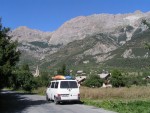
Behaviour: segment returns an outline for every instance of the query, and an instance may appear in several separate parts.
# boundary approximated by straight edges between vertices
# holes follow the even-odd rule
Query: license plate
[[[60,95],[63,97],[68,97],[70,95]]]

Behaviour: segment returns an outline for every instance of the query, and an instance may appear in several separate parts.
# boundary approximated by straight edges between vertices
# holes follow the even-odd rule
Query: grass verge
[[[35,93],[41,95],[45,95],[46,91],[46,87],[39,87],[39,88],[32,91],[32,93]]]
[[[91,100],[83,99],[83,100],[86,105],[90,105],[95,106],[101,108],[102,108],[113,111],[120,113],[150,113],[150,100],[145,101],[139,100],[134,101],[130,101],[126,102],[128,101],[117,100],[113,101],[115,100],[102,100],[104,101]]]

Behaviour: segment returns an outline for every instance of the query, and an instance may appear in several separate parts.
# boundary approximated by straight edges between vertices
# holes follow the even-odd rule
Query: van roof
[[[77,81],[75,80],[71,80],[66,79],[62,80],[51,80],[54,81]]]

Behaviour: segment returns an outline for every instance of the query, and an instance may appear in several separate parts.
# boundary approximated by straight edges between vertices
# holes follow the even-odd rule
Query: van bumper
[[[79,102],[80,100],[80,98],[76,99],[62,99],[59,97],[57,98],[56,98],[58,102]]]

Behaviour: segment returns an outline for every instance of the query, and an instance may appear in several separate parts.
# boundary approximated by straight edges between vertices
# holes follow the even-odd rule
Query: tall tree
[[[66,75],[66,64],[63,64],[61,68],[62,69],[58,69],[57,71],[57,74],[64,75]]]
[[[12,76],[12,72],[15,65],[16,65],[17,61],[19,61],[20,52],[18,51],[17,50],[17,45],[18,45],[17,41],[13,41],[11,40],[11,36],[8,35],[8,33],[10,30],[11,29],[2,26],[1,19],[0,20],[0,89],[6,86],[8,86],[10,82],[9,81],[10,77]]]

